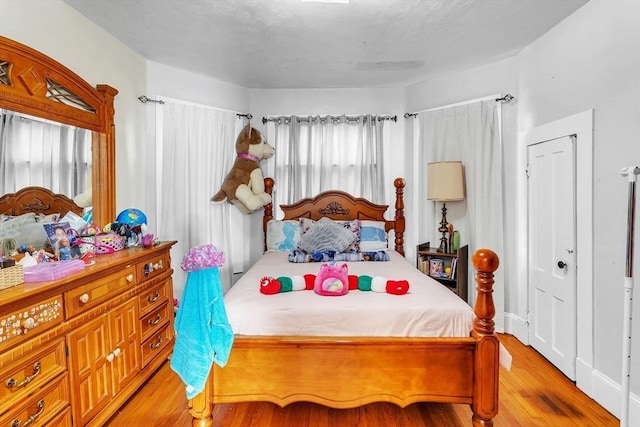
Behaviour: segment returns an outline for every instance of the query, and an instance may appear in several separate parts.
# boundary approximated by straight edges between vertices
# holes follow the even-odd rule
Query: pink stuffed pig
[[[314,290],[317,294],[325,296],[341,296],[347,294],[349,290],[348,277],[348,267],[346,263],[339,266],[328,264],[322,264],[318,275],[316,276],[314,284]]]

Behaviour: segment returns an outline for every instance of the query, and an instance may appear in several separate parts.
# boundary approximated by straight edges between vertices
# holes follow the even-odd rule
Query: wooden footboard
[[[498,257],[490,250],[482,249],[473,254],[472,261],[477,273],[476,278],[478,294],[475,309],[476,315],[471,336],[467,338],[414,338],[310,337],[293,336],[279,337],[255,337],[237,336],[227,365],[223,369],[214,364],[204,391],[188,402],[194,426],[211,426],[213,404],[254,401],[267,401],[283,406],[298,401],[308,401],[334,408],[349,408],[375,402],[390,402],[403,407],[416,402],[442,402],[471,404],[474,426],[491,426],[498,409],[499,342],[494,332],[493,273],[498,268]]]

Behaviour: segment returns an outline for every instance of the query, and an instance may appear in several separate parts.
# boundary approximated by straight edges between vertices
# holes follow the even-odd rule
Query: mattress
[[[410,288],[408,294],[398,295],[368,291],[351,290],[348,294],[341,296],[321,296],[310,290],[304,290],[265,295],[260,292],[260,280],[266,276],[279,277],[319,273],[320,263],[288,263],[286,252],[267,252],[249,269],[227,293],[224,298],[229,322],[236,335],[276,336],[289,335],[322,336],[399,337],[466,337],[470,334],[474,315],[471,307],[464,301],[440,283],[418,271],[406,258],[394,251],[389,251],[390,261],[382,262],[347,262],[350,275],[381,276],[389,280],[408,280]]]

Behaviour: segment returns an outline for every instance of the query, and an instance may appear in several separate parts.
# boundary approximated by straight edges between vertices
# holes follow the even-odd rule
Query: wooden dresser
[[[28,283],[0,291],[0,426],[52,425],[59,426],[102,426],[127,399],[141,386],[168,357],[173,347],[174,331],[172,276],[170,249],[175,242],[165,242],[153,248],[129,248],[110,255],[98,256],[96,264],[85,268],[82,272],[51,282]]]

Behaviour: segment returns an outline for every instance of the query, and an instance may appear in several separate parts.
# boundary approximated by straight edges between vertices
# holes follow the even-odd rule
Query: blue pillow
[[[267,225],[267,251],[284,251],[288,252],[296,249],[300,238],[300,225],[298,221],[288,220],[270,220]]]
[[[385,222],[381,221],[360,220],[360,252],[368,252],[383,251],[388,249],[387,236],[385,229]]]

